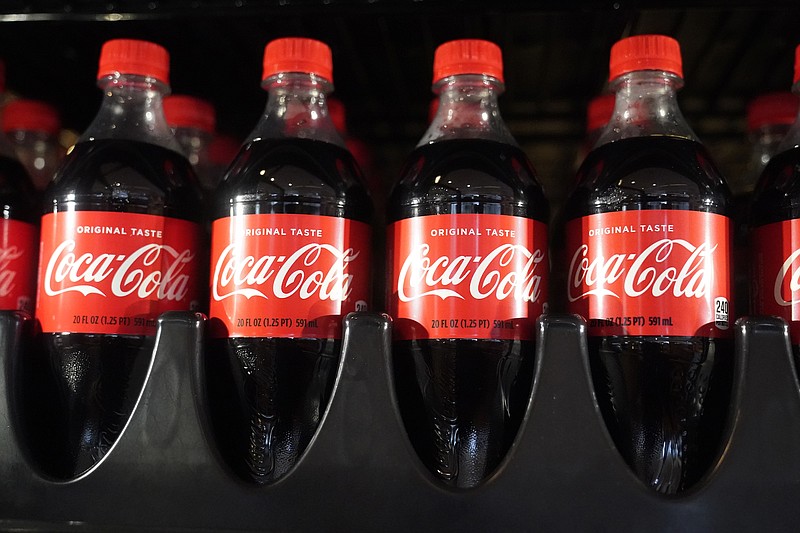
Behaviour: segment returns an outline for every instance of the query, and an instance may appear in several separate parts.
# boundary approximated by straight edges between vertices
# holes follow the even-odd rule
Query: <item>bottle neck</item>
[[[0,157],[17,160],[19,160],[14,147],[13,142],[10,137],[10,136],[0,129]],[[7,95],[0,90],[0,105],[3,109],[7,102]]]
[[[19,160],[14,148],[13,141],[4,133],[0,131],[0,157],[17,160]]]
[[[6,135],[13,144],[22,144],[47,143],[56,144],[58,141],[56,137],[47,132],[38,130],[29,130],[17,129],[6,132]]]
[[[101,108],[90,125],[79,139],[78,143],[107,139],[139,141],[160,146],[181,153],[180,147],[165,119],[163,108],[163,97],[169,94],[169,86],[149,77],[123,74],[108,76],[99,80],[98,84],[104,93]]]
[[[616,94],[614,110],[611,119],[595,144],[595,148],[607,143],[627,138],[651,136],[665,136],[680,137],[700,142],[681,113],[677,100],[677,91],[682,85],[681,78],[671,73],[647,70],[628,73],[613,80],[612,87]]]
[[[753,150],[751,158],[751,163],[759,175],[770,159],[778,152],[780,146],[790,129],[792,125],[781,124],[765,125],[751,135]]]
[[[800,146],[800,110],[798,115],[781,142],[780,143],[775,153],[783,152]],[[792,92],[800,97],[800,81],[793,85]]]
[[[206,161],[208,147],[212,139],[212,135],[206,131],[191,127],[176,127],[173,130],[175,136],[182,149],[182,153],[186,156],[192,166],[196,166]]]
[[[445,78],[434,85],[433,91],[438,95],[439,104],[434,118],[417,146],[446,140],[463,139],[485,139],[516,146],[517,144],[504,122],[499,111],[498,98],[505,88],[498,79],[481,75],[457,75]]]
[[[329,114],[327,103],[327,96],[333,89],[332,84],[326,80],[312,74],[300,73],[281,73],[266,79],[262,85],[269,95],[265,111],[255,128],[246,140],[302,138],[326,142],[345,148],[344,140],[337,131]]]
[[[768,124],[750,132],[748,137],[751,147],[750,156],[743,171],[729,175],[727,181],[732,193],[737,194],[747,194],[752,193],[764,168],[772,157],[778,152],[779,146],[786,134],[790,126],[783,124]]]

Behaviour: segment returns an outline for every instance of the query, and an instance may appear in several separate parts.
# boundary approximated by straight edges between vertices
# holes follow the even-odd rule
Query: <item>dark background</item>
[[[219,129],[240,139],[248,134],[264,109],[265,94],[260,88],[262,51],[267,42],[281,36],[307,36],[325,41],[333,49],[336,96],[346,104],[349,135],[363,139],[371,147],[380,179],[390,184],[396,177],[400,164],[425,129],[429,103],[433,54],[437,45],[454,38],[485,38],[500,44],[504,53],[507,93],[501,98],[501,110],[517,139],[538,169],[551,198],[562,198],[574,172],[576,151],[584,134],[586,104],[605,87],[610,46],[621,37],[645,33],[663,33],[678,38],[682,47],[686,85],[680,95],[682,108],[696,132],[708,145],[726,175],[743,172],[748,153],[744,114],[749,100],[764,92],[791,88],[795,46],[800,43],[800,9],[795,2],[612,2],[566,1],[557,2],[421,0],[133,1],[44,1],[20,2],[12,0],[0,4],[0,54],[7,62],[7,87],[17,94],[51,101],[62,111],[64,125],[79,132],[91,121],[101,97],[94,80],[101,43],[113,37],[145,38],[163,44],[171,53],[173,91],[205,97],[217,107]]]

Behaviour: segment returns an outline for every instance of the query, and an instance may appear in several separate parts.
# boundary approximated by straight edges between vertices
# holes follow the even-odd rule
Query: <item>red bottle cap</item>
[[[789,125],[793,123],[797,117],[800,106],[800,97],[789,92],[776,92],[761,95],[757,97],[748,104],[747,109],[747,127],[749,131],[753,131],[765,126],[772,125]]]
[[[60,132],[61,127],[59,115],[58,111],[52,106],[44,102],[35,100],[20,99],[11,102],[6,107],[3,113],[2,124],[3,131],[8,132],[16,130],[32,131],[43,132],[55,136]]]
[[[795,51],[795,63],[793,83],[797,83],[800,79],[800,45],[798,45]]]
[[[487,75],[503,81],[503,65],[501,49],[496,44],[484,40],[464,39],[447,42],[439,46],[435,51],[433,71],[433,82],[436,83],[444,78],[455,75],[466,74]]]
[[[665,71],[683,77],[680,47],[678,41],[670,37],[662,35],[641,35],[625,38],[615,43],[611,48],[609,72],[609,79],[611,80],[630,72],[642,70],[652,70]]]
[[[587,133],[604,127],[608,123],[612,116],[615,104],[615,94],[603,94],[592,99],[589,103],[587,109]]]
[[[166,49],[159,45],[148,41],[129,39],[116,39],[105,42],[101,50],[98,73],[98,79],[115,73],[145,76],[154,78],[165,84],[169,84],[169,55]]]
[[[343,103],[337,99],[333,98],[327,98],[327,105],[331,119],[336,129],[341,135],[345,135],[347,131],[346,122],[346,112]]]
[[[193,128],[210,133],[215,132],[216,122],[216,117],[214,107],[208,102],[202,99],[185,95],[172,95],[165,98],[163,104],[167,122],[170,127],[178,128],[182,127],[187,128]]]
[[[333,83],[332,53],[328,45],[320,41],[306,38],[281,38],[270,42],[265,47],[263,63],[263,72],[262,81],[271,76],[283,72],[299,72],[317,75]]]
[[[208,146],[208,158],[211,163],[217,165],[228,165],[238,153],[240,147],[240,143],[232,137],[222,134],[217,134]]]

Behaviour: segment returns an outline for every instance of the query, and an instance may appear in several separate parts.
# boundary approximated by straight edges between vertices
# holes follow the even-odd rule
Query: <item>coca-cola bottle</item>
[[[773,315],[785,319],[790,325],[791,342],[796,362],[800,366],[800,118],[796,117],[794,122],[764,169],[756,186],[750,211],[753,279],[751,299],[752,312],[756,315]],[[800,95],[800,45],[796,50],[793,91]]]
[[[748,135],[752,149],[746,170],[739,180],[729,180],[731,189],[733,194],[752,194],[759,179],[764,169],[772,157],[778,150],[785,136],[789,131],[797,116],[800,108],[800,98],[790,91],[761,94],[752,100],[747,107],[747,127]]]
[[[364,141],[351,135],[347,126],[347,116],[344,104],[340,100],[333,98],[329,98],[329,111],[335,127],[345,141],[346,146],[363,171],[372,167],[371,156],[369,148]],[[370,188],[370,193],[374,190],[378,192],[379,186],[375,182]],[[369,179],[375,176],[370,173],[366,173],[365,179]]]
[[[0,134],[0,205],[4,209],[0,221],[0,310],[19,310],[33,316],[36,287],[36,271],[38,255],[38,225],[40,212],[31,179],[18,159],[8,138]]]
[[[579,152],[579,159],[578,164],[580,164],[588,153],[594,148],[612,115],[615,103],[615,94],[602,94],[592,99],[587,106],[586,125],[586,132],[583,143]]]
[[[361,181],[360,172],[329,117],[326,100],[333,87],[331,51],[326,44],[309,38],[282,38],[265,46],[263,84],[269,95],[266,110],[222,180],[212,212],[211,283],[210,311],[212,343],[207,355],[208,383],[212,418],[222,454],[246,479],[259,483],[275,482],[290,470],[309,443],[328,404],[340,354],[343,317],[349,312],[366,309],[369,292],[371,201]]]
[[[744,310],[749,308],[749,297],[752,271],[748,267],[751,252],[749,228],[749,211],[755,187],[762,172],[775,152],[797,116],[800,99],[789,91],[762,94],[751,101],[747,107],[747,129],[751,147],[750,156],[745,171],[728,180],[733,196],[733,217],[735,225],[734,238],[734,261],[737,266],[734,281],[734,308]]]
[[[610,119],[614,108],[615,94],[604,93],[590,100],[586,112],[586,130],[584,138],[576,153],[574,167],[571,172],[576,172],[588,154],[595,146],[606,125]],[[571,191],[573,184],[571,179],[568,185],[558,189],[560,194],[554,197],[551,190],[550,202],[556,211],[550,226],[551,234],[551,248],[552,264],[562,266],[565,262],[566,247],[565,236],[565,212],[564,208],[565,196]],[[563,289],[566,283],[566,271],[562,268],[556,268],[551,271],[549,307],[551,311],[561,313],[566,311],[566,293]]]
[[[213,139],[216,125],[216,114],[213,105],[204,99],[187,95],[179,95],[173,94],[164,99],[163,106],[166,119],[183,151],[193,168],[204,191],[210,191],[216,188],[221,177],[221,173],[215,173],[210,164],[208,150],[209,146]]]
[[[104,94],[98,114],[68,154],[45,193],[45,213],[41,220],[41,248],[36,314],[41,327],[40,348],[51,363],[61,398],[59,417],[63,422],[54,438],[64,455],[57,476],[73,477],[95,465],[111,447],[127,421],[139,393],[153,351],[158,316],[165,311],[194,309],[198,304],[203,258],[200,201],[196,178],[164,118],[161,98],[168,93],[169,55],[160,45],[144,41],[120,39],[105,42],[100,53],[98,83]]]
[[[36,189],[42,192],[50,182],[65,153],[58,139],[61,127],[59,114],[55,107],[43,101],[24,99],[11,101],[4,109],[2,118],[3,130],[8,136],[20,161],[26,169]]]
[[[216,132],[207,148],[208,172],[210,176],[215,177],[217,185],[229,166],[238,153],[241,144],[238,140],[227,134]]]
[[[3,214],[0,218],[0,311],[20,311],[24,316],[32,317],[34,312],[36,288],[36,274],[39,250],[39,220],[41,213],[36,190],[25,168],[16,155],[13,144],[5,134],[0,133],[0,202]],[[38,456],[46,458],[53,425],[47,414],[52,413],[52,388],[52,381],[47,381],[50,366],[30,352],[13,356],[14,377],[8,385],[7,394],[18,417],[20,435],[31,450],[46,450]],[[0,59],[0,94],[4,91],[5,74],[4,63]]]
[[[729,196],[728,187],[683,117],[676,101],[676,90],[683,85],[679,43],[666,35],[641,35],[620,40],[611,49],[610,80],[617,97],[612,118],[579,171],[576,188],[567,203],[567,287],[568,309],[587,318],[591,369],[597,400],[615,445],[641,480],[660,493],[675,493],[692,485],[706,472],[718,450],[726,418],[732,378],[730,242]]]
[[[407,162],[388,202],[387,296],[393,323],[393,356],[397,396],[402,417],[411,442],[427,468],[447,486],[474,487],[494,471],[513,442],[528,405],[534,369],[534,322],[546,307],[548,270],[547,239],[548,206],[534,170],[500,117],[497,98],[504,90],[501,49],[493,43],[480,40],[456,40],[441,45],[435,52],[433,86],[440,102],[434,119]]]

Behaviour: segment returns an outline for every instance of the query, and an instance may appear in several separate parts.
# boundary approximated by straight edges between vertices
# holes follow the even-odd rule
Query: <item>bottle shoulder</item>
[[[201,201],[196,175],[188,161],[182,154],[159,145],[125,139],[100,139],[76,143],[64,159],[45,193],[45,202],[48,210],[58,209],[65,203],[73,203],[81,210],[101,210],[139,212],[199,220],[202,214],[196,207]]]
[[[409,157],[391,194],[388,206],[390,219],[395,220],[412,216],[423,216],[433,214],[479,213],[502,214],[527,217],[545,221],[549,215],[549,208],[535,170],[525,154],[518,146],[484,139],[455,139],[431,143],[418,147]]]
[[[757,226],[789,219],[800,218],[800,145],[779,153],[771,158],[761,174],[755,190],[750,211],[751,225]]]
[[[262,139],[246,142],[227,170],[215,194],[214,218],[230,216],[235,205],[236,212],[244,214],[275,213],[295,213],[340,216],[369,222],[372,215],[372,206],[359,168],[349,151],[335,144],[311,139],[287,138],[283,139]]]
[[[602,145],[590,152],[578,171],[574,188],[566,207],[567,219],[593,214],[626,210],[661,209],[693,210],[724,214],[728,214],[730,199],[728,186],[703,145],[689,138],[665,136],[648,136],[620,140]]]
[[[3,218],[19,220],[25,222],[36,224],[40,215],[40,210],[37,202],[36,193],[29,177],[22,164],[14,158],[0,156],[0,205],[3,211]]]

